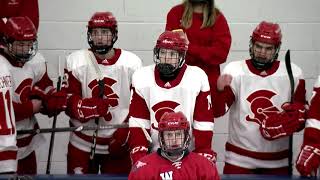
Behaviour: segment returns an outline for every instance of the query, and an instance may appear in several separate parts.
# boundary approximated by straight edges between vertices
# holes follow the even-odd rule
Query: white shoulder
[[[86,65],[88,65],[89,59],[90,58],[89,51],[86,49],[82,49],[84,50],[79,50],[72,52],[68,57],[67,55],[66,65],[68,70],[70,71],[75,70],[80,67]]]
[[[221,74],[229,74],[233,76],[239,75],[239,74],[243,73],[243,69],[245,65],[246,67],[245,61],[233,61],[229,63],[228,63],[223,70]]]
[[[46,63],[46,61],[43,55],[39,52],[37,52],[35,56],[29,61],[25,64],[38,64],[41,63],[39,64]]]
[[[5,65],[10,66],[10,64],[8,60],[3,56],[0,54],[0,63],[1,65]]]
[[[141,86],[141,85],[151,81],[154,80],[154,71],[155,65],[148,65],[150,66],[146,66],[139,69],[134,72],[132,78],[132,84],[134,87]]]
[[[206,77],[207,76],[205,72],[200,68],[196,66],[187,65],[187,70],[191,72],[191,74],[193,74],[202,77],[200,76],[205,76]]]
[[[35,75],[35,78],[39,80],[40,80],[43,75],[47,72],[46,61],[43,55],[42,54],[38,52],[31,60],[27,62],[24,66],[30,66]]]
[[[125,58],[126,59],[127,59],[126,63],[130,66],[142,66],[142,60],[135,54],[129,51],[128,51],[121,49],[121,56]]]

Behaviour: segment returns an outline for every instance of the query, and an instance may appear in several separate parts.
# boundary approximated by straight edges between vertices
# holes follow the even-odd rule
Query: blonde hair
[[[219,11],[216,7],[215,9],[214,3],[212,3],[212,7],[208,6],[210,5],[206,3],[203,12],[203,20],[202,24],[201,29],[213,26],[214,25],[217,14]],[[192,3],[189,2],[189,0],[184,0],[183,4],[184,8],[184,12],[183,13],[181,22],[181,26],[186,29],[190,28],[192,24],[193,12],[193,8]],[[214,0],[211,1],[214,2]]]

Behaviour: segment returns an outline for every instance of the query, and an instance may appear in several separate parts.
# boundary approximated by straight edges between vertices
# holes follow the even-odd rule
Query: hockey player
[[[17,170],[17,151],[18,149],[16,145],[16,130],[15,119],[12,102],[13,93],[12,88],[12,77],[9,70],[8,66],[6,66],[7,60],[0,54],[0,65],[1,63],[0,70],[0,158],[1,156],[0,163],[0,174],[4,174],[15,173]]]
[[[297,170],[299,171],[301,175],[306,176],[312,175],[316,175],[318,169],[320,165],[320,142],[319,138],[320,132],[320,123],[319,125],[320,119],[320,76],[319,76],[313,90],[313,95],[311,100],[310,107],[308,113],[308,117],[306,122],[306,126],[304,132],[304,138],[300,153],[297,159],[296,166]]]
[[[131,52],[112,47],[118,38],[118,28],[116,19],[111,12],[96,12],[88,22],[87,38],[90,49],[79,50],[74,52],[68,56],[66,64],[66,76],[62,91],[68,92],[68,106],[66,112],[71,118],[70,125],[73,126],[85,125],[90,126],[116,124],[126,123],[129,110],[130,98],[131,78],[134,71],[142,66],[141,59]],[[67,161],[68,174],[77,174],[98,173],[100,169],[100,173],[129,173],[131,167],[129,153],[125,145],[128,133],[128,128],[120,129],[78,132],[71,132],[68,148]],[[94,154],[93,159],[89,157]]]
[[[129,180],[145,180],[149,179],[158,180],[164,180],[171,179],[180,180],[191,179],[214,180],[220,180],[215,164],[207,160],[206,158],[188,150],[191,138],[190,133],[190,125],[187,119],[182,112],[172,113],[165,112],[162,116],[158,125],[158,139],[160,147],[157,151],[142,158],[135,163],[129,176]]]
[[[285,63],[277,60],[282,38],[281,30],[278,24],[262,21],[255,29],[252,34],[249,49],[251,58],[247,60],[232,62],[227,65],[222,74],[218,79],[217,85],[218,95],[213,103],[214,107],[220,115],[224,114],[228,108],[229,112],[229,137],[226,144],[226,150],[224,174],[289,174],[288,159],[288,144],[289,136],[302,129],[304,125],[305,107],[305,82],[300,68],[293,63],[291,64],[295,84],[293,98],[293,103],[287,103],[291,100],[290,89],[290,85]]]
[[[159,36],[154,49],[154,59],[155,65],[144,67],[134,73],[132,82],[133,84],[133,93],[130,108],[130,114],[129,125],[130,129],[129,144],[131,151],[130,153],[133,164],[140,158],[146,155],[150,144],[151,151],[156,151],[159,146],[158,141],[158,132],[157,127],[161,116],[166,112],[173,112],[180,111],[184,113],[192,126],[193,135],[191,139],[192,144],[189,149],[206,157],[211,161],[215,161],[215,153],[211,147],[213,132],[214,121],[212,113],[211,100],[208,79],[204,71],[197,67],[193,66],[189,66],[184,63],[186,51],[188,47],[186,39],[177,32],[166,31]]]
[[[5,63],[9,68],[13,78],[13,82],[12,84],[14,93],[13,96],[13,104],[16,121],[17,130],[24,129],[38,129],[39,127],[34,114],[38,113],[43,105],[43,101],[48,93],[52,92],[53,88],[53,82],[48,78],[46,63],[44,58],[41,54],[37,52],[37,31],[31,20],[27,17],[14,17],[9,18],[5,26],[5,48],[0,53],[2,57],[6,59]],[[35,149],[39,147],[44,141],[44,136],[39,134],[35,135],[26,134],[26,135],[17,135],[17,144],[19,148],[18,153],[18,174],[36,174],[37,172]]]

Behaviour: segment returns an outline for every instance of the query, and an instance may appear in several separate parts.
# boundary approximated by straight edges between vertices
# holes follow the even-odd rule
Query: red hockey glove
[[[49,88],[49,93],[47,90],[47,92],[41,89],[37,86],[33,86],[31,90],[29,99],[35,99],[44,100],[47,96],[47,94],[51,94],[54,90],[53,86],[50,90]]]
[[[56,114],[59,114],[60,112],[65,110],[67,106],[67,94],[64,92],[60,91],[58,92],[54,92],[46,97],[44,100],[43,104],[44,108],[43,113],[49,115],[47,116],[51,117]]]
[[[304,105],[299,103],[295,103],[289,104],[290,103],[286,103],[282,105],[283,112],[279,113],[271,116],[263,120],[260,126],[260,131],[263,137],[268,140],[272,140],[277,139],[281,137],[292,135],[293,133],[298,131],[302,129],[304,125],[305,121],[306,113]]]
[[[144,146],[138,146],[134,148],[133,148],[130,153],[130,156],[132,164],[133,165],[141,158],[147,155],[148,151],[148,148]]]
[[[110,142],[108,150],[111,155],[114,156],[118,157],[121,156],[126,153],[127,150],[128,152],[128,148],[126,145],[128,139],[129,129],[130,128],[120,128],[116,130],[113,135],[112,138],[111,142]]]
[[[216,159],[217,153],[212,150],[205,152],[194,152],[204,157],[210,161],[211,162],[216,163]]]
[[[70,102],[69,108],[67,114],[74,118],[78,119],[81,121],[86,122],[91,119],[105,116],[108,112],[109,102],[107,99],[93,98],[78,99],[75,97],[71,97],[69,102],[68,103]]]
[[[309,145],[304,145],[300,152],[296,162],[296,167],[302,176],[306,176],[311,175],[311,173],[317,170],[317,169],[320,165],[320,149],[314,147]]]

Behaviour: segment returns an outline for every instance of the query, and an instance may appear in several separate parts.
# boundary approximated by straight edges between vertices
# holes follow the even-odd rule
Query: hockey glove
[[[41,89],[37,86],[33,86],[35,87],[32,87],[30,94],[29,99],[35,99],[44,100],[46,98],[47,94],[51,94],[54,90],[54,88],[53,87],[48,90],[46,93],[46,91]]]
[[[306,176],[311,175],[311,173],[317,170],[317,169],[320,165],[320,149],[317,148],[309,145],[304,145],[300,152],[296,162],[296,167],[302,176]]]
[[[52,115],[58,114],[62,111],[64,111],[67,107],[67,94],[64,92],[60,91],[58,92],[54,92],[46,97],[43,102],[43,109],[44,107],[43,113],[46,114],[50,117],[54,116]]]
[[[263,137],[268,140],[272,140],[277,139],[281,137],[292,135],[293,133],[298,131],[302,129],[304,126],[306,115],[306,113],[304,105],[300,103],[296,103],[288,104],[290,103],[286,103],[282,105],[282,107],[283,111],[277,114],[269,116],[269,117],[263,120],[260,126],[260,131]]]
[[[93,98],[88,98],[82,99],[72,96],[68,102],[68,106],[69,108],[67,112],[67,114],[71,116],[69,117],[75,118],[83,122],[87,122],[91,119],[105,116],[108,112],[109,102],[107,99]]]

